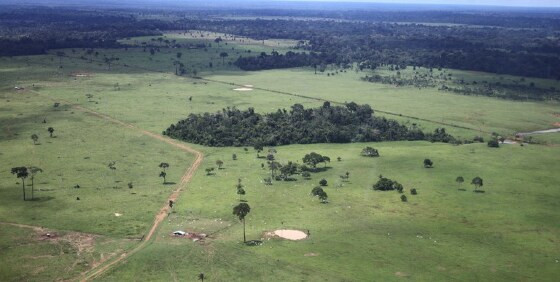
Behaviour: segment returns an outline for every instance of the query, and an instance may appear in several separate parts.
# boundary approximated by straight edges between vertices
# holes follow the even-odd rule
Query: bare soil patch
[[[406,273],[398,271],[399,272],[395,272],[395,276],[400,277],[406,277],[410,276]]]
[[[204,233],[188,232],[187,231],[184,235],[180,235],[172,234],[173,237],[180,238],[185,238],[190,239],[194,242],[201,241],[208,237],[208,235]]]
[[[253,89],[254,88],[245,87],[242,87],[233,89],[235,91],[252,91]]]
[[[80,71],[76,71],[71,73],[70,72],[69,76],[74,77],[90,77],[94,76],[93,74],[89,72]]]
[[[278,229],[280,230],[268,231],[264,232],[263,235],[264,238],[278,238],[297,241],[298,240],[302,240],[307,238],[308,234],[305,232],[300,230],[290,229]]]

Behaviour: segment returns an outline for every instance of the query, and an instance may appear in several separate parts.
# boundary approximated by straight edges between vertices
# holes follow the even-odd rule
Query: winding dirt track
[[[56,99],[56,101],[61,101],[70,105],[75,109],[90,114],[94,116],[122,126],[131,129],[158,140],[169,144],[181,150],[195,155],[195,160],[183,175],[176,189],[172,192],[163,206],[156,215],[153,223],[148,233],[143,238],[142,242],[127,252],[115,259],[102,264],[87,272],[81,277],[76,280],[85,281],[91,280],[105,273],[116,265],[140,250],[147,246],[159,226],[167,216],[170,209],[168,204],[170,200],[175,202],[183,189],[192,178],[195,172],[203,161],[204,155],[200,152],[176,140],[147,131],[137,127],[132,124],[118,120],[109,116],[69,102],[62,99]],[[30,92],[53,99],[46,95],[36,91],[30,90]]]

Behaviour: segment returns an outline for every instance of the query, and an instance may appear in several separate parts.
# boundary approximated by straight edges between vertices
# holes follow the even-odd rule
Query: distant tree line
[[[442,129],[438,129],[433,133],[426,134],[416,127],[410,128],[400,124],[396,121],[373,115],[373,111],[369,105],[359,105],[352,102],[342,106],[332,106],[326,101],[322,107],[306,109],[301,104],[294,104],[290,110],[282,109],[272,113],[262,114],[256,113],[253,108],[242,110],[234,108],[228,108],[216,113],[193,114],[166,129],[163,134],[189,142],[209,146],[253,146],[257,147],[296,144],[365,142],[407,140],[429,140],[433,142],[453,142],[454,138]]]
[[[258,19],[250,20],[191,21],[192,28],[216,31],[251,37],[255,39],[284,38],[299,40],[298,49],[308,51],[295,57],[281,56],[273,58],[260,58],[249,60],[238,60],[238,64],[242,69],[248,64],[252,70],[260,66],[264,69],[271,68],[272,62],[279,66],[292,65],[297,66],[318,64],[311,52],[321,54],[319,63],[332,64],[346,68],[357,62],[361,68],[374,69],[381,65],[418,66],[438,68],[450,68],[534,77],[560,79],[560,39],[554,36],[554,32],[548,29],[523,30],[489,27],[447,26],[435,26],[419,24],[402,24],[375,22],[353,22],[286,20],[269,20]],[[293,59],[299,59],[298,64]]]

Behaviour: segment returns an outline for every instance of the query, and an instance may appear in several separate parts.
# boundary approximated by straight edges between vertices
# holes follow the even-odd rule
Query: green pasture
[[[99,280],[116,281],[130,280],[191,281],[202,271],[213,281],[268,280],[272,277],[289,281],[361,281],[407,279],[418,280],[553,280],[559,266],[558,188],[558,133],[533,137],[553,145],[506,145],[494,150],[483,144],[457,146],[419,142],[395,142],[364,144],[321,144],[278,147],[279,162],[298,161],[311,150],[331,157],[327,170],[312,175],[312,179],[263,185],[262,181],[269,173],[252,148],[213,148],[191,145],[205,154],[205,160],[153,242]],[[212,41],[211,49],[162,49],[152,55],[137,45],[154,37],[123,39],[129,50],[107,49],[89,57],[84,49],[64,50],[66,56],[58,57],[55,50],[47,55],[0,58],[0,221],[94,234],[114,243],[94,244],[93,255],[83,256],[72,245],[56,259],[28,259],[31,246],[38,246],[38,255],[54,253],[52,245],[39,241],[25,228],[0,225],[0,258],[11,262],[0,267],[0,280],[48,280],[73,278],[111,249],[126,250],[149,229],[155,215],[176,185],[162,185],[158,163],[169,162],[168,181],[177,183],[194,157],[162,142],[72,108],[70,104],[80,105],[156,133],[192,113],[214,112],[226,107],[250,108],[265,114],[298,103],[310,108],[321,105],[323,100],[369,104],[376,110],[391,112],[398,115],[380,114],[408,124],[417,123],[428,132],[442,125],[413,119],[398,114],[474,128],[470,130],[446,127],[452,134],[464,138],[496,132],[506,134],[551,128],[559,119],[559,105],[551,102],[518,102],[478,96],[462,96],[430,89],[391,86],[360,81],[365,72],[346,71],[335,75],[315,74],[311,68],[244,72],[228,64],[240,54],[290,50],[288,42],[255,42],[211,32],[203,38],[194,35],[169,32],[165,37],[178,42]],[[230,212],[238,200],[234,186],[241,177],[252,210],[247,219],[248,239],[261,239],[263,232],[283,228],[310,230],[311,238],[297,242],[272,239],[255,248],[241,245],[241,224]],[[22,201],[21,181],[9,172],[14,166],[38,166],[45,171],[35,177],[35,201]],[[370,189],[380,174],[403,183],[408,202],[402,203],[398,192],[377,192]],[[329,204],[322,204],[308,194],[321,178],[328,179]],[[176,229],[207,233],[211,236],[203,244],[169,236]],[[173,75],[177,51],[188,71],[197,70],[199,76],[227,84]],[[494,75],[446,70],[467,79],[499,79]],[[379,149],[382,157],[373,159],[358,156],[366,144]],[[474,193],[470,180],[477,175],[485,180],[484,193]],[[218,159],[226,163],[214,176],[206,176],[204,168],[213,167]],[[432,169],[422,168],[423,158],[431,158],[436,166]],[[241,85],[254,85],[253,91],[235,91]],[[454,179],[461,175],[467,180],[460,188]],[[338,177],[348,171],[351,179],[345,183]],[[308,96],[300,97],[272,92],[266,89]],[[18,235],[24,247],[12,248]],[[39,145],[34,145],[30,135],[39,134]],[[218,35],[226,39],[219,45],[212,42]],[[219,52],[230,52],[223,65]],[[55,127],[54,138],[50,138],[46,128]],[[109,66],[103,58],[119,57]],[[418,189],[418,196],[410,195],[410,188]],[[31,274],[33,265],[44,269]],[[107,165],[115,161],[115,171]],[[554,81],[535,81],[552,85]]]
[[[560,192],[556,185],[560,179],[552,172],[558,169],[558,147],[505,145],[498,149],[492,149],[483,144],[457,146],[419,142],[387,142],[383,143],[330,145],[300,145],[277,147],[276,159],[282,163],[289,161],[301,162],[302,156],[312,151],[327,155],[331,158],[326,171],[312,174],[311,180],[298,179],[292,182],[276,182],[271,186],[263,185],[262,179],[269,176],[269,170],[260,168],[265,159],[258,159],[254,150],[245,151],[241,148],[207,149],[205,162],[176,206],[152,245],[100,280],[105,281],[119,281],[141,276],[150,280],[193,280],[200,271],[207,275],[208,280],[220,281],[267,280],[274,276],[289,281],[358,281],[410,279],[415,280],[504,281],[511,280],[552,281],[557,273],[560,232],[557,198]],[[262,240],[263,232],[286,228],[309,230],[311,236],[304,241],[265,240],[262,246],[250,247],[242,245],[242,225],[232,213],[232,207],[239,202],[235,186],[240,178],[247,192],[244,198],[252,208],[247,220],[247,235],[250,240]],[[395,191],[381,192],[370,189],[380,174],[398,181],[404,185],[408,203],[401,202],[399,193]],[[201,244],[170,235],[175,229],[210,234],[210,238]],[[327,180],[328,204],[322,204],[309,193],[323,177]],[[379,149],[381,158],[361,157],[359,153],[366,144]],[[470,181],[475,175],[484,178],[483,193],[475,193]],[[225,161],[224,167],[214,175],[207,176],[203,168],[214,167],[217,160]],[[434,161],[434,168],[428,169],[421,165],[425,157]],[[347,170],[351,175],[348,183],[339,179]],[[461,185],[455,182],[456,176],[463,176],[467,181]],[[419,195],[410,195],[410,188],[416,188]],[[232,160],[232,154],[237,154],[237,160]]]
[[[152,223],[154,216],[176,185],[163,185],[158,165],[162,162],[170,163],[167,182],[178,182],[186,169],[191,163],[194,157],[169,145],[86,113],[75,110],[64,103],[55,108],[54,102],[31,92],[14,92],[0,93],[2,104],[0,108],[1,131],[0,198],[0,221],[26,224],[51,228],[123,237],[141,237]],[[21,180],[10,173],[11,167],[35,166],[44,170],[35,177],[35,201],[24,201]],[[40,137],[36,146],[32,143],[31,134],[36,134]],[[29,177],[25,182],[28,198],[31,194]],[[55,128],[53,138],[49,137],[48,127]],[[128,182],[132,182],[133,189],[128,188]],[[114,170],[108,167],[114,161]],[[115,213],[123,214],[118,218]]]

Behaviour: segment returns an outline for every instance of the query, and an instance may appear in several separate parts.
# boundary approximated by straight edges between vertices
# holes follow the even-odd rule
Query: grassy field
[[[0,264],[0,281],[45,281],[66,280],[74,278],[87,269],[115,256],[137,242],[131,240],[115,239],[104,236],[72,231],[54,231],[47,229],[37,228],[26,226],[18,226],[0,223],[0,260],[4,263]],[[45,234],[51,234],[50,238]]]
[[[247,153],[240,148],[208,149],[204,167],[211,167],[217,159],[225,161],[224,169],[213,176],[206,176],[203,170],[198,172],[189,189],[181,198],[153,245],[101,280],[116,281],[131,279],[139,274],[151,280],[192,280],[198,272],[204,272],[210,280],[221,281],[266,280],[272,276],[291,281],[343,281],[394,280],[402,276],[415,280],[514,280],[551,281],[557,272],[560,231],[557,198],[560,192],[556,185],[560,178],[551,172],[558,168],[558,147],[526,146],[504,146],[497,150],[481,145],[455,146],[422,142],[395,142],[395,143],[287,146],[278,148],[277,159],[283,162],[301,160],[304,154],[314,151],[335,158],[340,156],[343,160],[330,162],[328,171],[313,174],[312,179],[292,182],[276,182],[270,187],[261,182],[270,172],[261,168],[262,159],[257,159],[253,149]],[[310,230],[310,238],[303,241],[265,240],[261,247],[242,246],[242,226],[230,212],[238,200],[234,189],[239,177],[247,192],[245,198],[252,208],[247,218],[247,239],[262,239],[262,232],[285,228]],[[408,203],[402,203],[397,192],[378,192],[371,189],[379,174],[397,180],[404,185]],[[186,230],[212,234],[210,239],[201,244],[170,236],[173,230]],[[329,204],[323,204],[308,194],[321,178],[328,179]],[[359,156],[359,152],[366,144],[380,149],[381,157],[373,159]],[[477,175],[484,178],[484,193],[474,193],[470,180]],[[433,169],[423,169],[422,162],[427,156],[436,163]],[[338,176],[350,171],[350,182],[341,182]],[[467,179],[460,189],[454,178],[460,175]],[[409,195],[410,188],[418,189],[418,195]],[[233,153],[237,154],[238,160],[230,160]]]
[[[558,268],[560,231],[556,188],[559,150],[556,134],[536,136],[554,146],[506,146],[492,150],[481,144],[458,146],[420,142],[402,142],[365,144],[285,146],[277,148],[280,162],[297,161],[312,150],[332,157],[327,171],[312,175],[312,179],[263,185],[262,180],[268,173],[252,149],[191,146],[204,152],[206,160],[152,243],[99,280],[193,280],[202,271],[213,281],[283,279],[289,281],[393,280],[403,276],[416,280],[551,280]],[[68,57],[59,58],[54,54],[0,59],[0,188],[0,221],[42,226],[63,234],[89,234],[97,239],[86,256],[79,252],[76,244],[42,242],[27,227],[0,226],[1,260],[12,259],[0,269],[0,280],[36,280],[75,277],[106,255],[129,249],[147,230],[157,212],[176,185],[162,185],[158,163],[169,162],[168,182],[178,182],[193,157],[160,141],[83,112],[68,104],[85,107],[157,133],[191,113],[214,112],[226,107],[253,108],[259,112],[270,112],[299,103],[307,107],[322,105],[322,100],[366,102],[376,109],[505,134],[549,128],[559,121],[557,104],[546,102],[515,102],[484,97],[462,96],[430,89],[401,88],[359,81],[364,74],[350,71],[333,76],[315,75],[309,68],[244,73],[227,63],[248,49],[252,53],[289,50],[290,42],[245,42],[222,35],[225,41],[208,49],[166,49],[152,55],[136,45],[153,37],[125,39],[132,46],[126,50],[98,50],[98,57],[80,59],[86,50],[63,50]],[[230,212],[237,199],[234,184],[241,177],[252,210],[247,219],[249,239],[260,239],[263,232],[285,227],[311,231],[311,238],[298,242],[271,240],[256,248],[241,245],[241,224]],[[35,178],[35,201],[22,201],[20,180],[10,173],[10,167],[34,165],[45,170]],[[397,192],[375,192],[370,189],[380,173],[404,184],[409,201],[402,203]],[[191,72],[195,68],[202,77],[236,84],[232,85],[173,75],[177,51],[183,53],[181,60]],[[211,237],[201,244],[169,236],[176,229],[210,233]],[[330,204],[321,204],[308,194],[321,178],[327,179]],[[467,182],[460,192],[454,179],[461,174],[468,181],[478,175],[485,179],[484,193],[473,193]],[[210,42],[219,34],[206,34],[204,39],[193,35],[174,33],[165,37],[183,43]],[[56,248],[68,249],[54,259],[27,260],[31,247],[37,245],[37,256],[52,254]],[[381,159],[360,158],[359,150],[368,144],[380,149]],[[442,125],[386,114],[408,124],[415,122],[428,131]],[[488,134],[470,130],[447,128],[451,133],[464,138]],[[204,168],[214,166],[219,158],[226,164],[215,176],[205,176]],[[458,75],[498,79],[492,75],[451,71]],[[432,158],[436,168],[423,169],[422,159]],[[255,85],[253,91],[234,91],[239,85]],[[120,57],[111,67],[102,61],[104,57]],[[265,89],[301,94],[310,98],[275,93]],[[339,176],[350,171],[350,182],[341,182]],[[38,133],[40,145],[33,145],[30,135]],[[222,65],[219,52],[231,52]],[[23,248],[11,248],[20,235]],[[55,127],[54,139],[49,137],[46,127]],[[420,195],[410,195],[409,189],[415,187]],[[14,90],[15,85],[26,87],[25,91]],[[28,275],[35,264],[40,270]],[[107,166],[114,160],[116,171]]]

